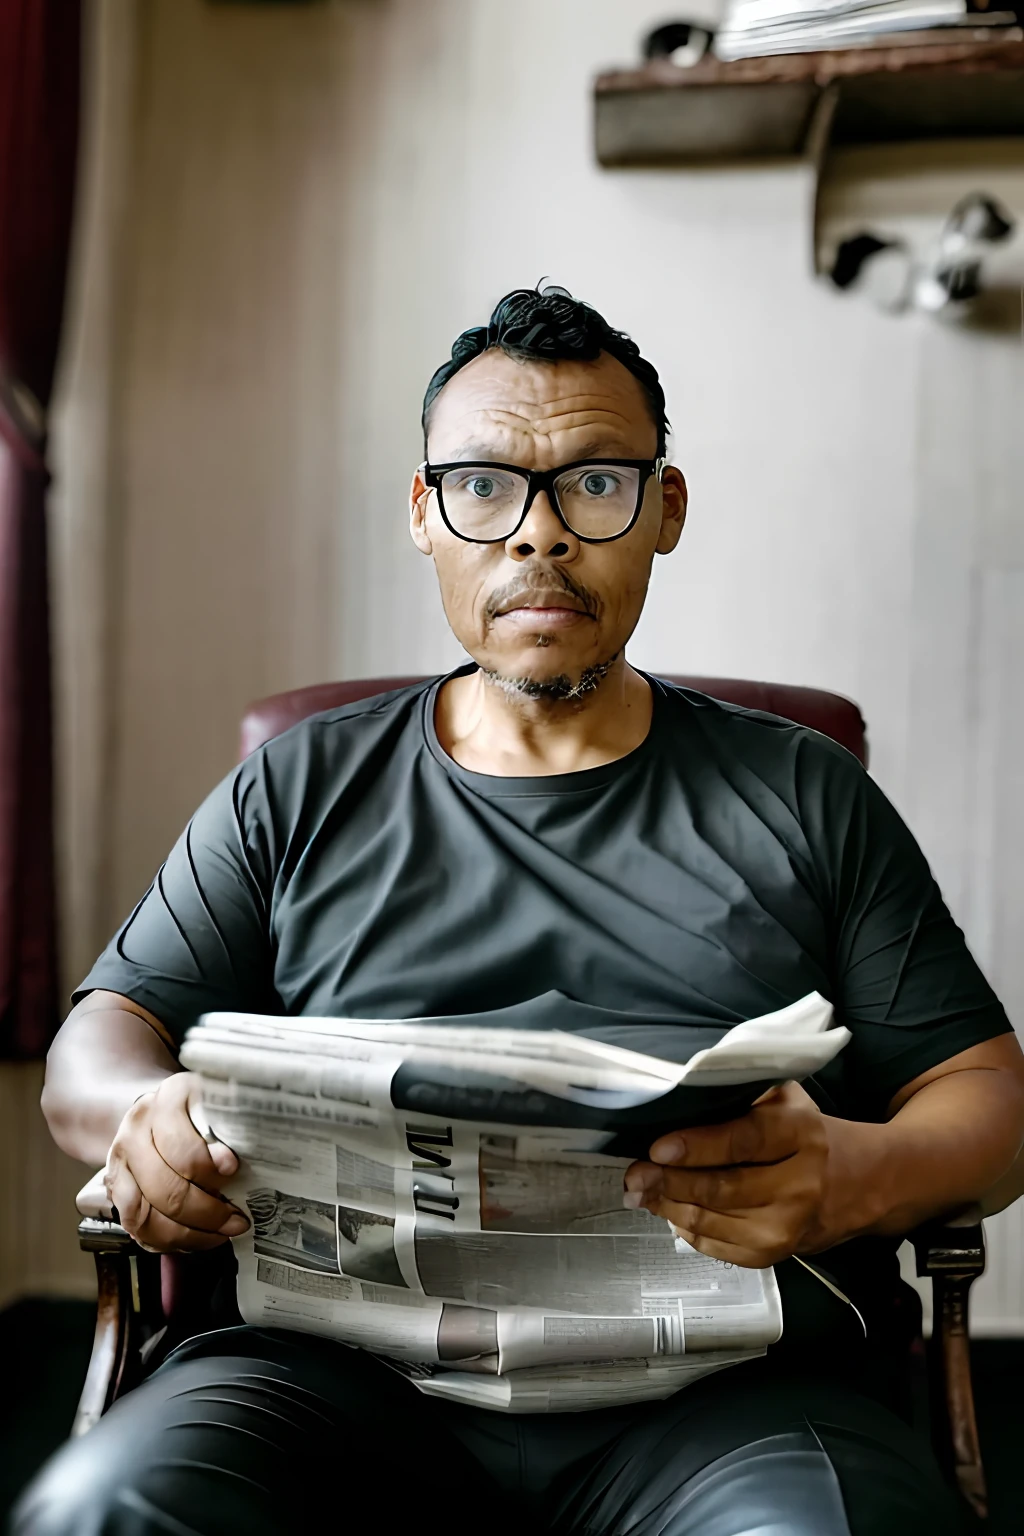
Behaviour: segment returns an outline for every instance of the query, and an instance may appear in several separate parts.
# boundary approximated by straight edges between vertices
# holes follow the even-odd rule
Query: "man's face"
[[[607,544],[585,544],[562,524],[546,493],[539,491],[522,525],[504,543],[474,544],[460,539],[445,526],[434,493],[416,473],[411,492],[411,531],[418,548],[434,560],[446,615],[458,640],[483,670],[523,687],[552,685],[553,696],[603,671],[621,653],[641,614],[654,553],[670,553],[678,540],[687,506],[685,485],[678,471],[669,467],[661,484],[649,478],[639,517],[628,534]],[[520,362],[495,349],[486,352],[459,371],[435,399],[429,426],[428,454],[430,463],[494,461],[543,471],[588,458],[654,459],[658,436],[644,392],[628,370],[605,353],[593,362]]]

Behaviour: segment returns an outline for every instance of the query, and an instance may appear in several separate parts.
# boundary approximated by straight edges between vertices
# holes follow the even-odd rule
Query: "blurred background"
[[[1024,140],[1019,131],[837,146],[833,154],[734,156],[730,163],[599,163],[595,150],[595,76],[639,65],[643,37],[674,13],[659,0],[339,0],[277,5],[175,0],[93,0],[84,7],[77,187],[59,365],[49,420],[49,505],[57,894],[62,1000],[140,895],[192,810],[234,761],[239,714],[254,697],[333,677],[440,671],[461,659],[436,597],[432,570],[407,539],[406,494],[421,453],[419,411],[424,385],[461,328],[484,321],[501,293],[546,277],[589,301],[634,337],[661,372],[692,509],[679,553],[660,563],[630,658],[641,667],[818,685],[854,697],[868,720],[873,772],[920,838],[949,903],[1014,1020],[1024,1022],[1024,517],[1024,294],[1010,262],[999,303],[965,316],[888,303],[827,277],[840,243],[863,228],[924,249],[963,193],[988,191],[1013,225],[1024,215]],[[77,1252],[73,1196],[85,1173],[51,1148],[38,1112],[39,1062],[0,1064],[0,1301],[90,1294],[90,1262]],[[1024,1335],[1024,1224],[1019,1207],[990,1224],[990,1272],[975,1290],[974,1328],[995,1338]],[[716,25],[718,0],[689,0],[686,19]]]

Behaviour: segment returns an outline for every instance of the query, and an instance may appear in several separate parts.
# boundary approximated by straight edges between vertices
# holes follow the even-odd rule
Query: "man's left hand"
[[[650,1149],[650,1162],[634,1162],[625,1174],[625,1203],[666,1218],[690,1245],[709,1256],[749,1268],[765,1268],[801,1250],[819,1246],[829,1155],[828,1122],[803,1088],[792,1082],[768,1091],[743,1117],[727,1123],[689,1129],[660,1138]]]

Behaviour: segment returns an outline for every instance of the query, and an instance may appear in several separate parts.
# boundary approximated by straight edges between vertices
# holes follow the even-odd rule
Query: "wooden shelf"
[[[607,167],[678,165],[820,154],[824,144],[892,143],[926,139],[1024,135],[1024,40],[991,40],[976,28],[968,38],[932,43],[753,58],[726,63],[709,56],[688,69],[657,60],[636,69],[601,74],[595,84],[595,144],[598,162]]]

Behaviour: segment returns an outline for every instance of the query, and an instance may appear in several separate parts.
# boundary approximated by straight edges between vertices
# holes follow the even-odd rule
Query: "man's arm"
[[[238,1168],[234,1153],[218,1143],[208,1146],[191,1120],[198,1080],[178,1069],[177,1043],[200,1014],[224,1008],[273,1013],[275,1002],[267,917],[274,829],[260,790],[263,756],[256,753],[217,786],[194,814],[149,888],[80,986],[85,996],[68,1017],[49,1054],[42,1108],[56,1142],[72,1156],[105,1167],[105,1183],[122,1223],[143,1246],[164,1250],[210,1247],[248,1226],[247,1217],[225,1205],[218,1188]]]
[[[977,1204],[990,1213],[1003,1207],[997,1201],[1002,1190],[1005,1205],[1017,1196],[1005,1187],[1024,1144],[1024,1054],[1015,1035],[1006,1034],[968,1049],[916,1078],[897,1094],[890,1105],[890,1119],[883,1126],[862,1126],[843,1121],[830,1122],[830,1194],[823,1211],[825,1228],[859,1227],[865,1234],[902,1235],[923,1221]],[[867,1210],[858,1191],[866,1184],[875,1186],[873,1202],[869,1188]],[[869,1157],[874,1160],[874,1177],[867,1178]]]
[[[746,1116],[724,1125],[695,1128],[662,1138],[650,1148],[650,1162],[632,1164],[625,1177],[626,1204],[644,1207],[668,1219],[693,1246],[711,1256],[749,1267],[765,1267],[795,1253],[813,1253],[858,1235],[903,1235],[921,1222],[975,1203],[991,1211],[1014,1197],[1011,1171],[1024,1141],[1024,1056],[1014,1035],[1004,1035],[971,1048],[917,1077],[895,1096],[885,1124],[852,1122],[823,1115],[796,1083],[769,1092]]]
[[[154,1090],[179,1069],[170,1035],[153,1015],[134,1001],[113,992],[93,991],[74,1007],[49,1049],[42,1100],[43,1112],[54,1140],[70,1156],[95,1165],[102,1165],[124,1114],[141,1095]]]
[[[237,1170],[237,1157],[219,1142],[209,1146],[197,1130],[189,1112],[197,1097],[195,1076],[180,1071],[166,1030],[158,1019],[132,1000],[112,992],[94,991],[73,1009],[49,1051],[42,1107],[54,1139],[65,1152],[85,1162],[105,1165],[106,1188],[122,1224],[145,1247],[166,1251],[210,1248],[245,1230],[249,1219],[218,1195],[219,1186]]]

